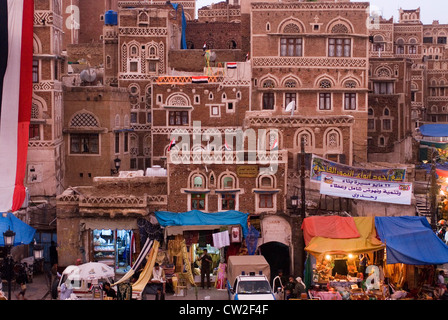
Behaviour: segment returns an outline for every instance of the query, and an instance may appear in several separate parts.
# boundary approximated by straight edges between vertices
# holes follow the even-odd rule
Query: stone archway
[[[290,248],[284,244],[276,241],[265,243],[258,247],[262,256],[263,255],[270,266],[271,281],[277,276],[280,270],[282,270],[285,277],[288,277],[291,273],[291,267]]]
[[[291,239],[292,235],[290,223],[282,217],[275,215],[265,217],[261,222],[262,240],[259,246],[260,253],[266,258],[271,268],[271,277],[272,279],[277,275],[279,270],[281,269],[286,277],[292,272],[292,256]]]

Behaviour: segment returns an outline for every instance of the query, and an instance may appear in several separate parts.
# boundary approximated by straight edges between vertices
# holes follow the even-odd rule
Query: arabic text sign
[[[336,162],[335,162],[313,155],[311,166],[310,177],[311,181],[321,181],[321,174],[324,173],[334,174],[350,178],[363,179],[368,179],[384,181],[391,181],[402,182],[405,178],[406,168],[380,169],[373,169],[353,167]]]
[[[321,175],[320,193],[325,195],[336,196],[346,198],[380,202],[411,205],[412,189],[412,183],[397,182],[381,181],[358,179],[323,173]]]

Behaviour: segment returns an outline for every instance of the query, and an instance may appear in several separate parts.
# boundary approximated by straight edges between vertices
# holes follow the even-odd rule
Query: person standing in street
[[[212,261],[212,257],[208,254],[207,249],[204,249],[203,253],[199,259],[198,259],[201,263],[201,286],[203,290],[204,288],[204,278],[207,277],[207,286],[209,290],[210,288],[210,268]]]
[[[53,266],[54,264],[58,264],[58,258],[57,247],[54,241],[51,241],[51,244],[49,248],[50,260],[50,265]]]
[[[24,269],[22,268],[21,268],[18,275],[16,279],[16,281],[20,286],[20,291],[16,296],[19,301],[21,295],[22,297],[23,300],[27,300],[25,297],[26,289],[27,289],[26,285],[27,281],[27,277]]]

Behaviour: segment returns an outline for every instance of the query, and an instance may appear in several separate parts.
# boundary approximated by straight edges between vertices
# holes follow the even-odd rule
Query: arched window
[[[325,79],[323,80],[321,80],[319,84],[319,87],[322,88],[327,89],[331,88],[331,82],[329,80]]]
[[[140,12],[138,16],[138,24],[143,24],[147,25],[149,22],[149,16],[147,12]]]
[[[341,144],[342,138],[341,140],[341,135],[338,130],[330,129],[325,136],[325,142],[327,149],[332,150],[337,150],[341,151]]]
[[[385,68],[379,68],[376,73],[377,77],[388,78],[392,77],[391,76],[391,73],[389,69]]]
[[[275,84],[273,80],[268,79],[264,81],[263,84],[263,88],[274,88],[275,86]]]
[[[136,45],[132,45],[130,48],[129,53],[130,57],[137,57],[139,54],[139,50],[137,46]]]
[[[120,127],[120,115],[117,114],[115,117],[115,126],[116,128]]]
[[[331,30],[331,33],[349,33],[348,27],[343,24],[339,23],[339,24],[334,25]]]
[[[130,138],[130,152],[131,156],[137,156],[139,151],[138,144],[138,137],[135,133],[131,133]]]
[[[263,92],[262,105],[262,109],[267,110],[274,110],[275,98],[274,92],[268,91],[270,92]],[[269,79],[268,79],[263,82],[263,88],[267,89],[271,89],[275,87],[275,84],[273,80]]]
[[[287,88],[296,88],[297,86],[297,82],[295,80],[289,79],[284,82],[284,86]]]
[[[158,57],[157,50],[159,49],[155,46],[150,46],[148,52],[149,58],[152,58],[153,59]]]
[[[402,39],[398,39],[397,41],[396,54],[402,54],[406,53],[404,51],[404,40]]]
[[[234,178],[229,176],[225,176],[222,180],[222,187],[225,189],[230,189],[235,187],[235,182]]]
[[[195,176],[193,179],[193,187],[196,188],[203,188],[204,186],[204,180],[202,176]]]
[[[311,133],[307,131],[301,131],[303,132],[299,133],[297,140],[297,146],[300,147],[302,141],[304,142],[304,146],[307,147],[311,147],[313,146],[312,137]]]
[[[352,80],[349,80],[345,82],[345,88],[356,88],[356,82]]]
[[[260,188],[273,188],[274,184],[273,183],[273,178],[269,176],[262,176],[260,179]]]
[[[293,23],[288,23],[283,29],[283,33],[300,33],[300,28],[297,24]]]

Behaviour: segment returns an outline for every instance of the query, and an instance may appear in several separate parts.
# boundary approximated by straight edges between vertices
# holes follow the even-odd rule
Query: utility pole
[[[437,222],[437,210],[438,206],[437,201],[438,189],[436,173],[436,164],[437,152],[435,148],[432,148],[431,159],[430,181],[429,198],[430,202],[431,222],[431,226],[434,231],[436,230]]]
[[[301,214],[302,222],[304,218],[305,220],[306,214],[305,193],[305,142],[303,136],[301,139]]]

